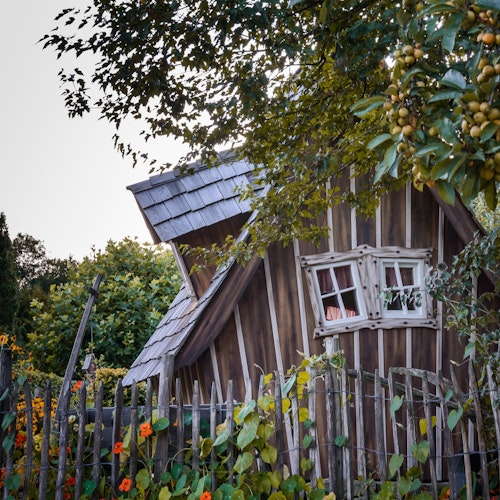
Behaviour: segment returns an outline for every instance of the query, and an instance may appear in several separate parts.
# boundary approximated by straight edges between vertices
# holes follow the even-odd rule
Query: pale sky
[[[66,6],[78,5],[79,0],[16,0],[1,2],[0,17],[3,21],[0,33],[0,139],[1,155],[0,178],[0,212],[5,212],[11,240],[19,233],[27,233],[43,241],[50,257],[65,258],[71,255],[78,259],[90,254],[91,247],[104,248],[109,239],[118,241],[127,236],[146,242],[152,242],[133,196],[126,186],[147,179],[149,175],[147,166],[140,165],[133,169],[130,160],[124,159],[114,150],[112,141],[113,127],[93,116],[70,119],[65,110],[57,75],[61,65],[51,50],[43,50],[37,40],[53,26],[53,18]],[[166,141],[155,149],[164,153],[163,161],[175,162],[186,152],[181,146]]]

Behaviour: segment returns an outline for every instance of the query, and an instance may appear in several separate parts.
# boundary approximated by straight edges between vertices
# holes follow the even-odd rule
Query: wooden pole
[[[87,323],[91,313],[91,310],[98,295],[98,289],[103,275],[98,274],[95,280],[93,287],[89,288],[90,295],[87,302],[73,346],[69,361],[65,373],[61,390],[57,404],[55,422],[60,418],[61,406],[61,402],[66,400],[70,391],[70,384],[76,365],[80,349],[82,344]]]

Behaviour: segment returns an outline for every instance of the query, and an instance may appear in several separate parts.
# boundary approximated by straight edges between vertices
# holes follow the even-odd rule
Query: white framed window
[[[371,329],[381,329],[415,327],[438,328],[437,321],[433,315],[432,302],[425,289],[425,273],[430,264],[432,249],[412,249],[397,247],[371,248],[367,244],[345,253],[334,252],[300,257],[301,264],[305,271],[316,324],[315,335],[320,336],[352,331],[366,328]]]
[[[323,325],[340,324],[346,324],[361,319],[366,318],[366,311],[361,293],[361,287],[359,275],[354,262],[347,261],[332,265],[321,265],[314,268],[314,281],[321,306],[319,309]]]

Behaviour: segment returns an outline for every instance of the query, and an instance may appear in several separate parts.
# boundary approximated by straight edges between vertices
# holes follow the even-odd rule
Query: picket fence
[[[491,493],[484,478],[500,475],[500,393],[491,369],[487,372],[488,391],[480,393],[474,369],[469,365],[467,391],[461,390],[452,366],[450,381],[441,375],[415,369],[391,368],[386,377],[348,368],[328,368],[319,372],[311,368],[306,397],[301,399],[292,391],[286,395],[291,399],[291,411],[282,413],[283,375],[274,378],[275,432],[272,439],[279,455],[272,468],[286,474],[300,474],[302,458],[309,458],[311,466],[306,478],[314,488],[321,477],[337,498],[369,498],[370,490],[389,480],[395,480],[408,469],[417,464],[423,468],[426,489],[437,499],[444,483],[450,486],[450,498],[459,498],[459,490],[466,491],[467,498],[490,498]],[[187,450],[191,449],[189,465],[196,469],[202,460],[197,444],[202,435],[215,439],[218,425],[224,421],[232,436],[237,431],[231,381],[228,385],[226,405],[216,404],[216,392],[213,386],[210,404],[200,405],[198,383],[194,383],[190,406],[184,404],[180,381],[165,381],[155,392],[148,382],[145,404],[138,406],[138,389],[134,383],[131,390],[131,406],[124,406],[124,392],[120,381],[116,386],[114,408],[103,409],[103,386],[99,386],[91,409],[87,407],[86,386],[81,387],[78,408],[70,409],[70,395],[59,404],[60,414],[54,416],[48,411],[44,411],[42,424],[33,422],[34,412],[30,384],[12,382],[8,359],[2,351],[0,370],[0,422],[0,427],[3,498],[30,498],[27,485],[36,484],[38,499],[53,498],[60,500],[68,498],[66,483],[69,474],[75,478],[71,496],[79,499],[84,492],[84,478],[91,478],[96,485],[104,480],[117,492],[125,468],[118,454],[110,453],[116,443],[123,440],[123,428],[129,425],[131,437],[138,436],[140,423],[151,418],[156,410],[158,418],[168,417],[171,425],[157,436],[155,447],[146,448],[146,456],[139,456],[135,440],[131,438],[130,455],[125,466],[127,474],[133,479],[144,460],[153,460],[156,479],[175,461],[183,461]],[[15,425],[22,420],[25,426],[24,459],[19,461],[15,443],[18,430]],[[410,449],[423,440],[429,443],[428,459],[419,464]],[[390,461],[395,454],[404,457],[403,465],[394,477],[389,477]],[[231,471],[238,452],[230,440],[227,449],[228,458],[226,466]],[[51,407],[52,392],[48,384],[43,395],[45,409]],[[307,407],[310,425],[304,425],[299,418],[300,407]],[[58,460],[51,460],[50,447],[55,438],[58,442]],[[90,422],[95,423],[91,442],[86,441],[85,426]],[[76,444],[69,450],[69,434],[77,432]],[[13,474],[20,476],[18,491],[13,493]],[[25,404],[22,413],[17,408],[21,395]],[[41,428],[41,440],[35,436],[36,426]],[[256,392],[270,391],[261,383]],[[75,415],[78,423],[77,429],[72,428]],[[218,485],[214,474],[211,488]]]

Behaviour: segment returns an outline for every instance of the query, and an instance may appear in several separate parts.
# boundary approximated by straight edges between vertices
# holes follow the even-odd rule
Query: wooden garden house
[[[233,380],[235,399],[244,400],[249,380],[256,386],[261,374],[278,370],[282,373],[301,361],[301,353],[308,355],[324,352],[326,340],[337,339],[350,367],[387,374],[389,367],[414,367],[432,371],[447,370],[448,360],[462,360],[463,352],[456,335],[442,330],[442,307],[425,294],[424,277],[429,268],[441,262],[449,263],[480,228],[468,210],[458,200],[454,207],[446,205],[429,188],[420,193],[411,186],[385,196],[372,219],[366,220],[346,205],[332,207],[323,219],[329,227],[329,237],[318,247],[299,241],[286,247],[276,244],[271,246],[263,259],[255,257],[245,266],[230,262],[226,267],[189,275],[193,260],[180,254],[178,245],[204,246],[223,242],[227,234],[246,238],[242,227],[252,214],[248,202],[239,200],[238,190],[253,182],[252,166],[245,162],[228,159],[218,169],[196,164],[190,174],[182,176],[176,171],[164,173],[129,187],[136,199],[154,241],[171,243],[185,281],[176,298],[123,381],[125,385],[159,376],[163,357],[168,354],[174,356],[173,376],[180,379],[188,396],[194,380],[199,380],[202,400],[207,401],[211,382],[215,381],[220,403],[229,380]],[[356,191],[356,180],[345,180],[345,187]],[[380,296],[385,289],[387,301]]]

